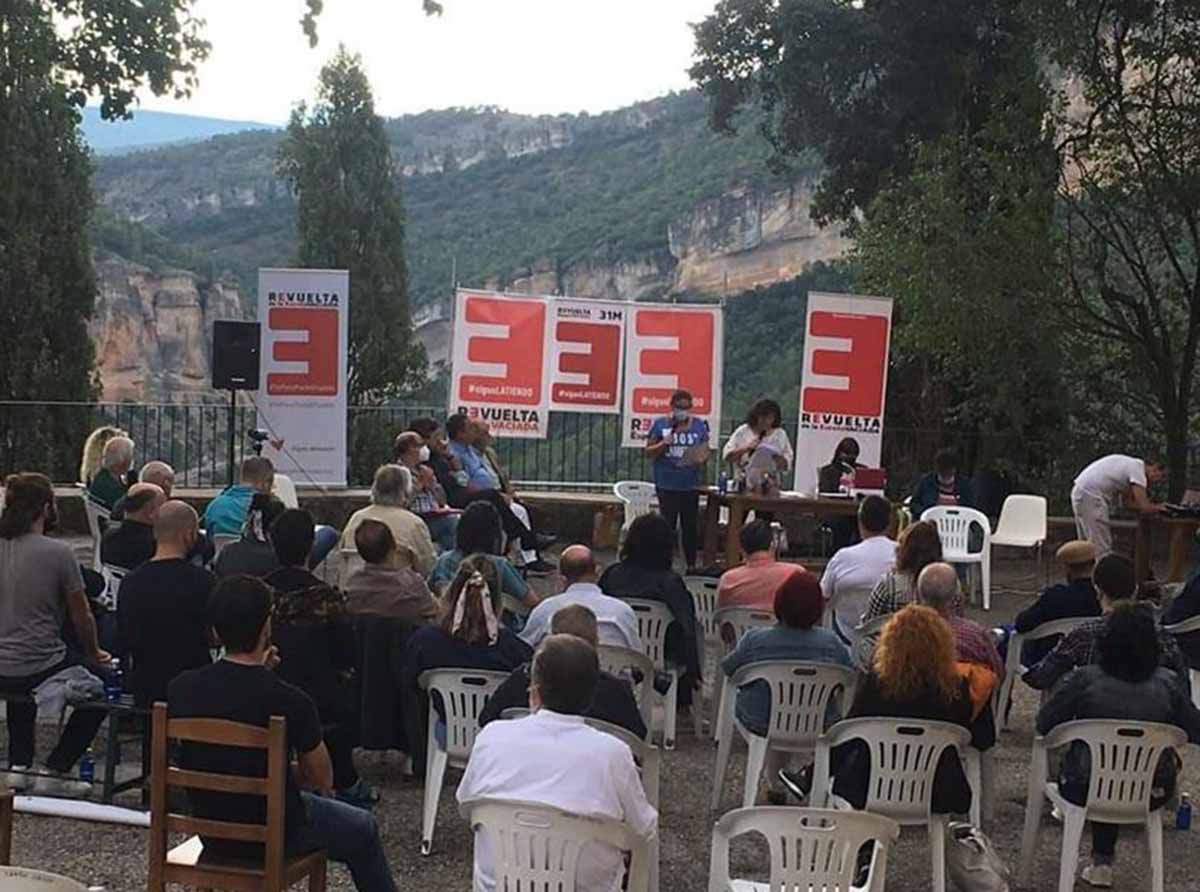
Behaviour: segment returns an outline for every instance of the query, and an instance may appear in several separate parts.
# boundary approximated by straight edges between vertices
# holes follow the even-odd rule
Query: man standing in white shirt
[[[619,739],[585,725],[583,714],[591,703],[600,670],[595,649],[578,637],[560,634],[547,637],[539,648],[533,662],[529,701],[533,714],[523,719],[491,722],[478,734],[456,797],[461,805],[488,799],[516,800],[547,805],[576,815],[611,818],[625,822],[635,834],[650,839],[657,830],[657,811],[648,803],[630,748]],[[619,892],[624,869],[622,853],[605,844],[589,843],[578,856],[576,888],[582,892]],[[475,839],[474,892],[493,892],[496,886],[487,834],[478,832]]]
[[[1147,493],[1148,485],[1163,479],[1167,472],[1165,463],[1157,458],[1141,459],[1115,453],[1093,461],[1075,478],[1071,495],[1071,502],[1079,537],[1091,543],[1095,550],[1097,560],[1112,552],[1112,538],[1110,515],[1112,505],[1123,497],[1132,509],[1143,514],[1161,513],[1165,506],[1151,502]]]
[[[888,536],[892,523],[892,505],[885,497],[870,494],[859,505],[857,520],[861,541],[857,544],[839,549],[827,564],[821,580],[821,588],[827,603],[827,609],[833,611],[833,629],[845,643],[849,643],[849,632],[858,625],[876,583],[894,565],[897,543]]]
[[[604,594],[597,584],[598,573],[593,554],[586,546],[575,544],[565,549],[559,557],[559,572],[567,586],[561,594],[544,599],[530,613],[521,636],[530,646],[537,647],[541,640],[550,633],[552,618],[558,610],[569,605],[578,604],[588,607],[596,616],[600,644],[623,647],[641,651],[642,647],[639,635],[636,615],[627,602]]]

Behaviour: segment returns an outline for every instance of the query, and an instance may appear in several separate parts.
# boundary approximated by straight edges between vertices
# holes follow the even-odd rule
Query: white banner
[[[671,394],[678,389],[689,390],[693,397],[692,414],[707,421],[713,434],[712,445],[715,449],[720,425],[721,395],[723,380],[723,311],[718,305],[628,304],[622,446],[634,447],[643,445],[654,419],[668,414]]]
[[[451,413],[462,412],[485,421],[495,436],[546,438],[549,410],[548,361],[549,347],[548,302],[545,298],[460,290],[456,295],[452,334],[452,369],[448,409]]]
[[[626,318],[630,307],[629,303],[584,299],[552,298],[550,304],[550,409],[555,411],[615,414],[620,413]]]
[[[258,316],[261,327],[262,392],[258,398],[259,425],[284,440],[282,451],[266,450],[279,472],[289,475],[296,484],[347,485],[347,366],[349,310],[349,273],[344,270],[259,269]]]
[[[891,324],[892,300],[888,298],[809,292],[800,394],[800,418],[797,438],[794,489],[806,493],[817,493],[818,468],[831,463],[837,443],[845,437],[854,437],[860,446],[859,463],[868,467],[880,467]]]

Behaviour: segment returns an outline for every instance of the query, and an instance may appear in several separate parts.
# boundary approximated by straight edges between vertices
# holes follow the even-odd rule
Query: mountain
[[[152,111],[136,111],[132,119],[121,121],[103,121],[97,107],[89,106],[83,110],[81,128],[88,143],[98,155],[120,154],[168,144],[191,142],[207,139],[218,135],[236,133],[252,130],[274,130],[276,125]]]
[[[808,215],[819,164],[805,158],[783,173],[767,169],[768,149],[752,124],[735,137],[714,134],[707,126],[704,100],[688,91],[599,115],[521,116],[493,108],[449,109],[389,120],[386,128],[402,182],[407,219],[406,243],[414,319],[434,361],[444,359],[448,336],[446,314],[452,283],[513,291],[639,300],[681,296],[734,295],[793,279],[811,263],[841,256],[849,245],[837,232],[816,227]],[[255,131],[98,160],[93,184],[99,206],[94,241],[104,277],[101,303],[122,295],[123,311],[100,306],[93,327],[100,357],[121,357],[120,369],[100,364],[108,397],[162,397],[207,387],[194,361],[187,376],[166,376],[177,328],[164,329],[161,350],[150,336],[141,345],[157,358],[141,367],[114,321],[140,307],[142,329],[152,334],[163,327],[156,315],[155,276],[161,276],[171,304],[195,303],[187,331],[200,331],[209,318],[206,294],[223,303],[238,293],[245,313],[252,316],[257,267],[287,265],[294,252],[294,200],[273,170],[281,132]],[[191,275],[195,284],[180,298],[180,275]]]

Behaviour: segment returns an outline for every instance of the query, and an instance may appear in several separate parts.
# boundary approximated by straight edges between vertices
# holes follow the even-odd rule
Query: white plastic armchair
[[[437,669],[424,672],[418,677],[418,684],[429,693],[429,707],[425,781],[423,806],[421,851],[424,856],[430,853],[441,791],[447,766],[465,768],[479,728],[478,719],[489,697],[510,674],[504,672],[462,669]],[[443,704],[445,715],[445,744],[439,744],[436,731],[440,718],[435,707],[435,694]]]
[[[600,645],[597,649],[601,669],[613,675],[628,679],[633,687],[636,702],[649,733],[652,737],[653,700],[655,693],[653,685],[655,672],[655,662],[640,651],[613,645]],[[635,680],[634,673],[641,679]]]
[[[356,548],[340,548],[338,552],[340,561],[339,576],[339,584],[344,588],[350,577],[365,566],[365,561],[359,554]]]
[[[935,506],[924,510],[920,520],[933,522],[937,527],[943,550],[943,560],[952,564],[980,565],[981,583],[984,610],[990,609],[990,562],[992,537],[990,523],[986,515],[972,508],[944,506]],[[969,551],[970,530],[974,527],[979,528],[982,534],[982,545],[980,551]]]
[[[1001,729],[1008,729],[1008,706],[1016,679],[1022,675],[1022,666],[1020,660],[1021,649],[1026,642],[1065,635],[1083,623],[1097,618],[1093,616],[1064,618],[1046,622],[1025,633],[1014,632],[1008,641],[1006,657],[1005,676],[1001,684],[997,687],[993,700],[993,706],[995,718]]]
[[[818,739],[811,800],[816,807],[825,806],[833,799],[830,769],[830,753],[834,746],[853,740],[861,740],[867,745],[870,755],[870,772],[865,811],[891,818],[902,826],[925,826],[929,834],[934,892],[946,892],[945,845],[948,816],[932,813],[932,797],[937,766],[944,750],[954,749],[962,756],[970,743],[970,733],[960,726],[940,721],[892,718],[858,718],[841,721]]]
[[[472,828],[488,836],[495,886],[499,890],[529,890],[533,892],[575,892],[579,857],[585,846],[594,843],[606,844],[629,854],[627,892],[649,892],[649,867],[651,840],[636,834],[626,823],[610,818],[584,817],[538,803],[483,799],[461,804],[461,812]]]
[[[114,612],[119,609],[120,588],[123,581],[130,571],[128,569],[111,564],[102,564],[100,571],[105,583],[105,590],[103,594],[98,600],[100,604],[109,610]]]
[[[276,472],[273,477],[272,494],[282,502],[285,507],[292,509],[299,508],[297,491],[294,483],[288,475]]]
[[[663,745],[665,750],[673,750],[675,746],[679,680],[684,672],[680,667],[668,664],[665,651],[667,629],[674,620],[674,616],[664,603],[651,600],[630,598],[625,600],[634,611],[638,624],[638,630],[644,653],[652,660],[656,671],[668,674],[671,683],[663,699],[664,716],[663,721]],[[692,710],[697,738],[702,734],[701,712],[694,703]]]
[[[101,549],[101,541],[104,533],[103,524],[110,522],[111,518],[110,510],[92,499],[85,489],[83,493],[83,499],[89,531],[93,541],[93,569],[99,572],[103,569],[100,553]]]
[[[717,597],[719,580],[715,577],[692,575],[684,577],[685,584],[692,596],[698,626],[700,633],[705,641],[716,641],[717,635],[714,619],[717,610]]]
[[[1065,723],[1034,739],[1019,871],[1019,883],[1027,886],[1032,871],[1043,797],[1055,805],[1064,818],[1058,889],[1062,892],[1074,890],[1079,848],[1085,821],[1099,821],[1111,824],[1144,824],[1150,852],[1151,892],[1164,892],[1162,822],[1159,810],[1151,810],[1151,791],[1158,760],[1167,749],[1181,747],[1188,741],[1184,730],[1164,724],[1114,720],[1085,720]],[[1091,752],[1091,768],[1086,805],[1080,806],[1067,801],[1061,794],[1057,783],[1049,780],[1048,751],[1082,740]]]
[[[656,487],[651,483],[640,481],[623,480],[614,484],[613,491],[617,498],[622,502],[624,509],[624,519],[621,530],[621,538],[637,517],[651,513],[656,509]]]
[[[1169,625],[1163,625],[1163,630],[1175,636],[1191,633],[1200,632],[1200,615]],[[1189,669],[1189,677],[1193,704],[1200,708],[1200,670]]]
[[[219,555],[224,548],[231,544],[240,540],[241,536],[233,534],[213,534],[212,538],[214,549],[214,556]]]
[[[746,809],[754,805],[768,750],[800,752],[814,749],[818,738],[823,733],[828,704],[837,696],[845,709],[852,699],[857,677],[853,670],[842,666],[816,662],[783,660],[755,662],[742,667],[725,683],[713,788],[712,809],[718,810],[735,729],[747,743],[748,751],[742,804]],[[764,682],[770,687],[770,709],[766,737],[747,730],[735,716],[734,702],[739,688],[760,681]]]
[[[772,611],[746,607],[727,607],[715,611],[712,622],[717,646],[716,653],[723,656],[732,653],[749,629],[757,627],[767,627],[775,624],[776,618]],[[726,680],[718,659],[713,671],[713,698],[715,718],[711,730],[714,741],[719,741],[724,709]],[[726,640],[723,630],[729,632],[732,642]]]
[[[1042,496],[1022,494],[1014,494],[1006,497],[1002,506],[996,530],[991,537],[991,546],[1031,548],[1038,548],[1042,546],[1047,536],[1047,500]]]
[[[769,892],[773,890],[822,890],[848,892],[853,888],[873,892],[884,892],[888,853],[899,834],[899,826],[889,818],[869,813],[810,808],[778,807],[738,808],[723,815],[713,829],[708,892]],[[770,863],[769,882],[755,883],[730,877],[729,851],[731,839],[747,833],[759,833],[768,843]],[[855,886],[858,851],[867,842],[875,843],[866,887]]]

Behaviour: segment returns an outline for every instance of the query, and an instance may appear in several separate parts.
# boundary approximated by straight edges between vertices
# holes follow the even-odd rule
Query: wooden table
[[[741,562],[739,534],[749,511],[814,515],[820,517],[857,517],[858,501],[850,498],[814,498],[799,496],[786,496],[770,497],[745,493],[718,493],[715,488],[707,488],[704,521],[703,559],[706,566],[714,563],[718,548],[720,507],[727,507],[729,511],[725,544],[725,567],[729,568]]]
[[[1150,577],[1154,527],[1163,528],[1169,537],[1169,565],[1167,577],[1164,581],[1173,583],[1182,581],[1190,543],[1196,531],[1200,529],[1200,517],[1171,517],[1163,515],[1142,515],[1138,519],[1135,534],[1135,573],[1137,582],[1141,583]]]

